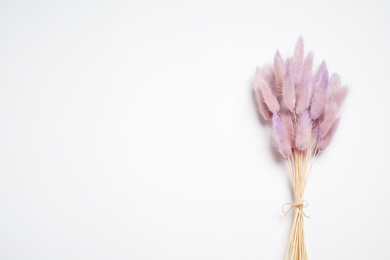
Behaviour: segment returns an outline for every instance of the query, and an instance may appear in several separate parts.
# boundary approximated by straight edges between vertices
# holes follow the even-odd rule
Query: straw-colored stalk
[[[305,189],[312,164],[316,156],[317,150],[314,146],[312,146],[303,152],[295,148],[294,148],[291,156],[286,159],[288,169],[291,179],[294,195],[294,203],[288,203],[282,206],[285,216],[295,209],[295,214],[293,223],[289,238],[288,245],[284,256],[284,260],[308,260],[306,249],[304,230],[304,218],[307,217],[303,209],[309,205],[303,198]]]

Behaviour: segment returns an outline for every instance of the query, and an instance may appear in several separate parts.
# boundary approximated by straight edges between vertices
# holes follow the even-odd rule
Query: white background
[[[293,215],[283,218],[280,205],[292,201],[286,169],[274,151],[270,128],[259,120],[252,94],[251,82],[256,66],[271,63],[277,47],[284,56],[292,54],[296,39],[303,34],[306,50],[314,50],[316,66],[325,58],[331,73],[337,71],[351,90],[344,108],[342,124],[332,144],[315,163],[306,192],[307,207],[306,234],[309,259],[390,259],[390,178],[389,151],[390,85],[389,80],[390,42],[390,4],[385,1],[273,1],[174,1],[0,1],[0,259],[213,259],[282,259]]]

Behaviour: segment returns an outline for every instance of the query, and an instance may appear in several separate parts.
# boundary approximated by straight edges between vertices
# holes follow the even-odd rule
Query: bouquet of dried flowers
[[[290,176],[294,194],[294,203],[283,204],[283,210],[286,215],[295,208],[295,215],[284,259],[300,260],[307,259],[304,235],[304,219],[305,215],[303,208],[307,206],[307,202],[303,198],[305,189],[312,164],[315,158],[329,145],[340,122],[339,112],[348,92],[348,88],[342,85],[339,75],[334,73],[329,76],[328,70],[324,60],[316,71],[312,72],[314,54],[311,52],[304,56],[304,46],[302,37],[298,37],[293,57],[283,59],[278,50],[274,57],[274,64],[256,69],[253,85],[259,111],[263,118],[272,124],[274,137],[279,152],[285,159]]]

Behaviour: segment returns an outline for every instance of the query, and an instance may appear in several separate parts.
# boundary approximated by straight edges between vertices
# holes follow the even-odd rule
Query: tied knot
[[[303,208],[305,208],[309,205],[307,201],[304,200],[298,203],[286,203],[282,206],[282,210],[284,214],[284,216],[288,215],[293,208],[296,208],[301,211],[303,215],[307,218],[309,218],[309,216],[307,216],[303,210]]]

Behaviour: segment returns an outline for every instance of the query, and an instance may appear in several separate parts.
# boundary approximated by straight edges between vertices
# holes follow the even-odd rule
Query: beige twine
[[[308,207],[309,204],[308,203],[306,200],[301,201],[303,202],[297,203],[287,203],[283,204],[282,209],[284,216],[287,216],[293,208],[297,208],[297,209],[302,211],[303,215],[307,218],[309,218],[309,215],[308,217],[302,209]],[[285,208],[286,206],[290,206],[289,207],[286,211]]]

